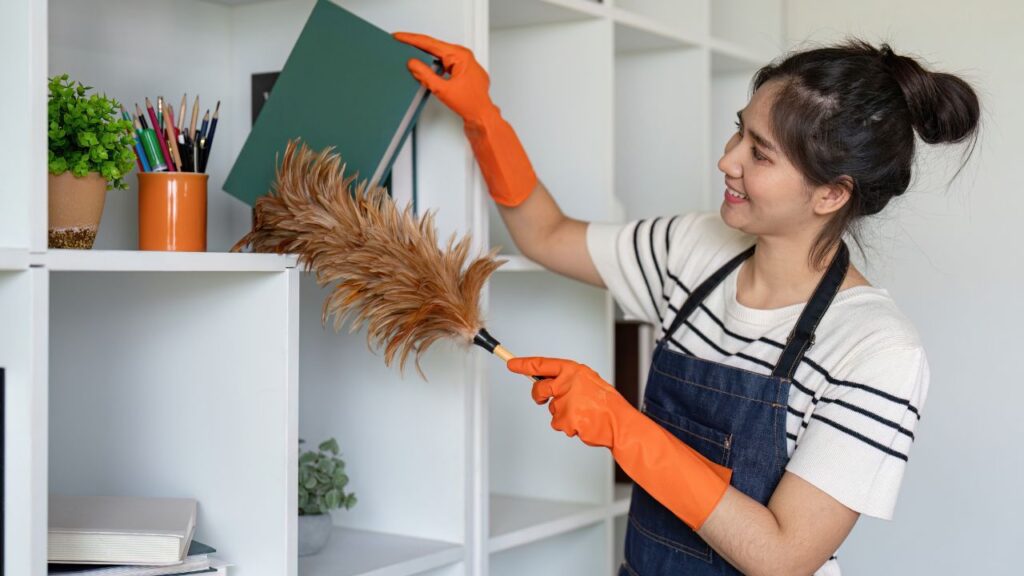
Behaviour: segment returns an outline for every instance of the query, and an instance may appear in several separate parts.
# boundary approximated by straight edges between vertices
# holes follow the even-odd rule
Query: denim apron
[[[771,374],[765,375],[668,350],[666,342],[712,291],[755,250],[751,247],[728,262],[702,283],[691,293],[656,348],[644,396],[642,412],[710,460],[733,470],[731,485],[766,506],[781,477],[788,460],[786,426],[790,380],[804,353],[814,342],[814,331],[842,285],[848,269],[849,253],[845,243],[841,243],[828,269],[801,313]],[[625,561],[619,571],[619,576],[703,575],[741,575],[682,521],[636,484],[633,490],[625,542]]]

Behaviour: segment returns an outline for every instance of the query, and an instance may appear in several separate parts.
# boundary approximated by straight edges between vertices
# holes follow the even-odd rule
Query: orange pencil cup
[[[139,250],[185,251],[206,251],[207,195],[208,174],[183,172],[138,172]]]

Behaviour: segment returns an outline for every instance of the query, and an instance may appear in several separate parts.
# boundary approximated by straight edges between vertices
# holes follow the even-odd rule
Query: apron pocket
[[[630,527],[639,538],[631,538],[631,554],[626,557],[642,558],[645,550],[654,547],[666,547],[674,551],[711,563],[713,556],[710,546],[682,521],[639,486],[634,486],[629,515]],[[731,435],[687,419],[670,412],[651,402],[646,401],[642,412],[678,438],[713,462],[728,467],[732,439]]]

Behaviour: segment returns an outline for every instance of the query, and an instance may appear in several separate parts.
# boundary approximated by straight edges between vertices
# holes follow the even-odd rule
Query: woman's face
[[[759,236],[800,236],[820,226],[820,216],[815,215],[815,200],[820,190],[806,182],[802,175],[786,158],[773,134],[770,112],[779,84],[775,81],[768,81],[756,91],[746,107],[738,113],[737,131],[726,144],[724,153],[717,165],[724,174],[725,187],[721,213],[723,219],[730,227]]]

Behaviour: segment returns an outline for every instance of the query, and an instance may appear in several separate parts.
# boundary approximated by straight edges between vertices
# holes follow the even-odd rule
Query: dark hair
[[[781,83],[772,105],[773,134],[788,158],[811,185],[838,184],[850,187],[851,199],[834,215],[815,241],[809,260],[817,268],[823,268],[825,257],[859,218],[879,213],[893,197],[901,195],[910,185],[915,146],[914,131],[928,144],[970,142],[964,161],[965,165],[976,142],[980,112],[978,98],[968,83],[954,75],[928,71],[912,58],[895,54],[887,43],[878,48],[855,38],[837,46],[794,52],[760,69],[752,80],[752,92],[771,80]]]

